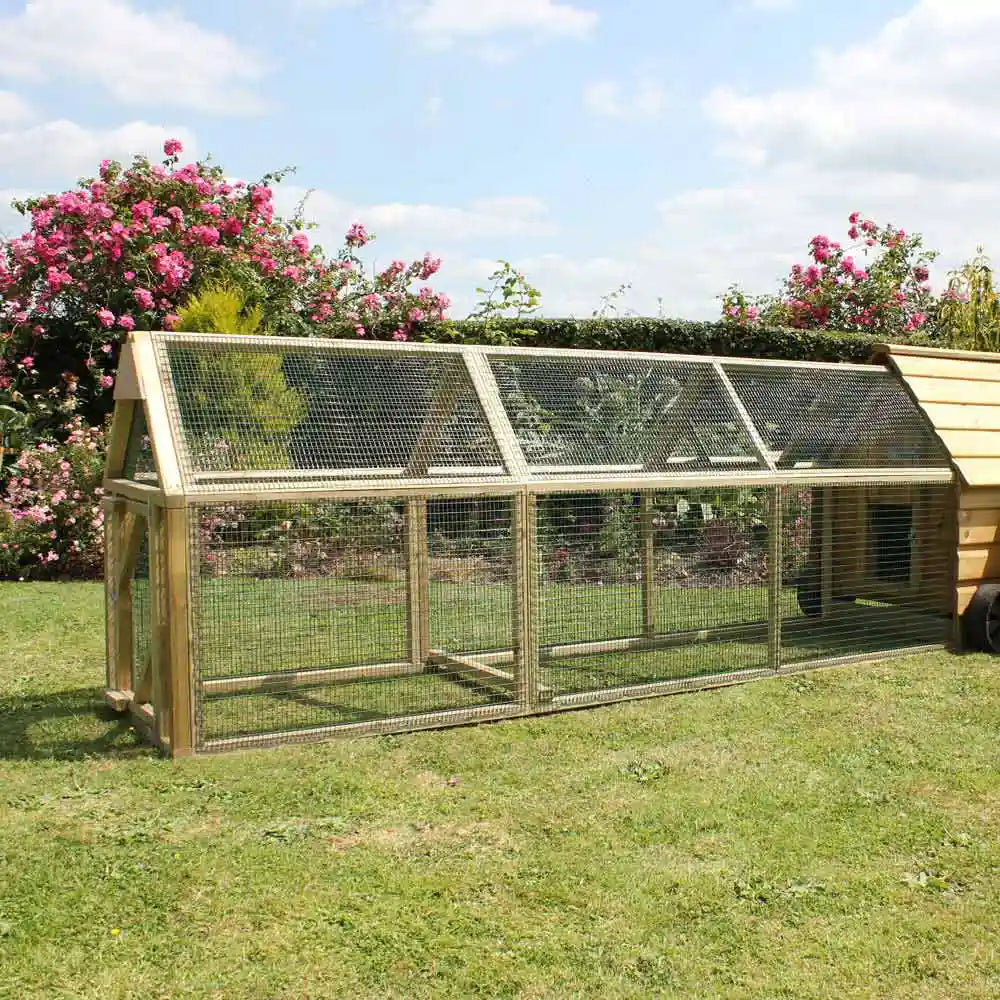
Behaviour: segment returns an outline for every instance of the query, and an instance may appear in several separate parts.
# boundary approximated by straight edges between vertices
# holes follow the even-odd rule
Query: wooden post
[[[513,612],[516,690],[517,702],[524,708],[535,708],[540,701],[539,682],[539,655],[537,625],[539,583],[538,578],[536,496],[523,494],[513,500],[512,518],[513,578]]]
[[[768,603],[768,631],[769,665],[770,669],[777,671],[781,666],[782,596],[782,566],[783,496],[781,487],[775,487],[770,491],[769,506],[769,580]]]
[[[429,560],[427,540],[427,501],[423,499],[413,499],[406,502],[405,535],[408,590],[408,651],[411,664],[415,667],[423,669],[427,666],[430,640],[429,629]]]
[[[651,637],[656,634],[656,606],[654,530],[653,519],[653,496],[649,491],[643,491],[640,495],[640,543],[643,622],[643,629],[646,636]]]
[[[832,487],[827,487],[822,490],[822,515],[820,573],[820,614],[823,619],[828,618],[832,610],[833,588],[833,540],[834,518],[834,491]]]
[[[188,514],[187,508],[167,508],[162,513],[165,541],[165,600],[167,616],[166,628],[167,640],[166,657],[169,675],[170,754],[175,757],[192,755],[196,747],[194,700],[191,655],[191,631],[189,588],[190,584]]]
[[[148,532],[150,624],[150,684],[157,739],[163,744],[169,743],[170,676],[168,659],[169,639],[166,595],[164,529],[164,510],[157,506],[151,506],[149,511]]]
[[[125,502],[105,498],[101,503],[104,514],[104,543],[106,626],[106,689],[110,692],[121,691],[119,669],[118,642],[119,631],[118,624],[119,613],[117,583],[117,565],[119,558],[121,527],[125,514]]]

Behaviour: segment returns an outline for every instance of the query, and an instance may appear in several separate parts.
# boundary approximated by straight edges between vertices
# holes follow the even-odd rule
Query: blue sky
[[[834,6],[810,0],[190,0],[0,0],[0,196],[66,187],[103,157],[155,151],[166,135],[180,135],[197,156],[210,152],[234,175],[252,177],[285,164],[299,168],[280,196],[288,209],[310,188],[308,209],[328,245],[356,218],[379,235],[372,254],[377,262],[430,250],[445,258],[438,286],[451,293],[460,316],[497,257],[512,259],[540,287],[547,315],[588,315],[619,284],[632,284],[619,308],[694,317],[717,314],[719,294],[733,281],[752,291],[770,291],[818,230],[843,234],[852,209],[918,232],[943,253],[937,277],[991,240],[1000,205],[998,111],[1000,4],[992,0],[846,0]],[[14,232],[19,220],[0,209],[0,232]]]

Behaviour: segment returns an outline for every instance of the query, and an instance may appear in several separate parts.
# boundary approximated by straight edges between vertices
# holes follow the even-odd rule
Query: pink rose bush
[[[91,422],[98,422],[109,412],[119,345],[131,330],[173,328],[182,305],[204,286],[221,281],[236,284],[261,311],[264,328],[278,335],[409,338],[417,322],[441,320],[449,302],[427,284],[441,265],[430,253],[415,262],[396,261],[380,272],[369,274],[358,255],[374,239],[359,222],[351,226],[339,251],[330,257],[310,241],[303,219],[280,220],[273,210],[273,187],[283,174],[270,174],[254,184],[230,180],[218,165],[205,162],[181,163],[182,143],[172,138],[164,144],[165,159],[159,165],[137,156],[130,166],[103,160],[97,177],[84,180],[73,190],[14,203],[31,222],[27,233],[0,243],[0,390],[47,394],[54,388]]]
[[[103,563],[103,512],[100,505],[104,458],[104,435],[98,428],[89,428],[78,414],[62,427],[64,442],[44,441],[24,450],[9,468],[5,490],[0,503],[0,577],[31,579],[52,579],[100,575]]]
[[[723,297],[723,319],[740,324],[758,322],[810,329],[835,329],[840,331],[869,333],[883,337],[910,337],[926,325],[934,301],[929,280],[929,265],[937,254],[922,247],[922,237],[888,225],[881,226],[855,212],[849,216],[848,248],[824,235],[816,235],[809,243],[809,262],[793,266],[778,295],[750,299],[734,286]]]

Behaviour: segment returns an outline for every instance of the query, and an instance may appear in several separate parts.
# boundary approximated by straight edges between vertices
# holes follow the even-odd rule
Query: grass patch
[[[728,998],[995,998],[1000,992],[1000,749],[1000,671],[988,657],[933,654],[773,680],[728,690],[480,727],[166,762],[142,747],[129,727],[99,705],[103,674],[102,592],[96,585],[0,585],[0,997],[9,998],[421,998],[713,997]]]

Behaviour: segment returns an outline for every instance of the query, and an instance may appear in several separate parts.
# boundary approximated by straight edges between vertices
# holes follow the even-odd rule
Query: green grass
[[[140,746],[128,725],[100,708],[103,653],[101,590],[93,585],[1,585],[0,607],[0,998],[465,998],[995,998],[1000,995],[1000,676],[995,659],[938,653],[765,681],[737,688],[480,727],[167,762]]]

